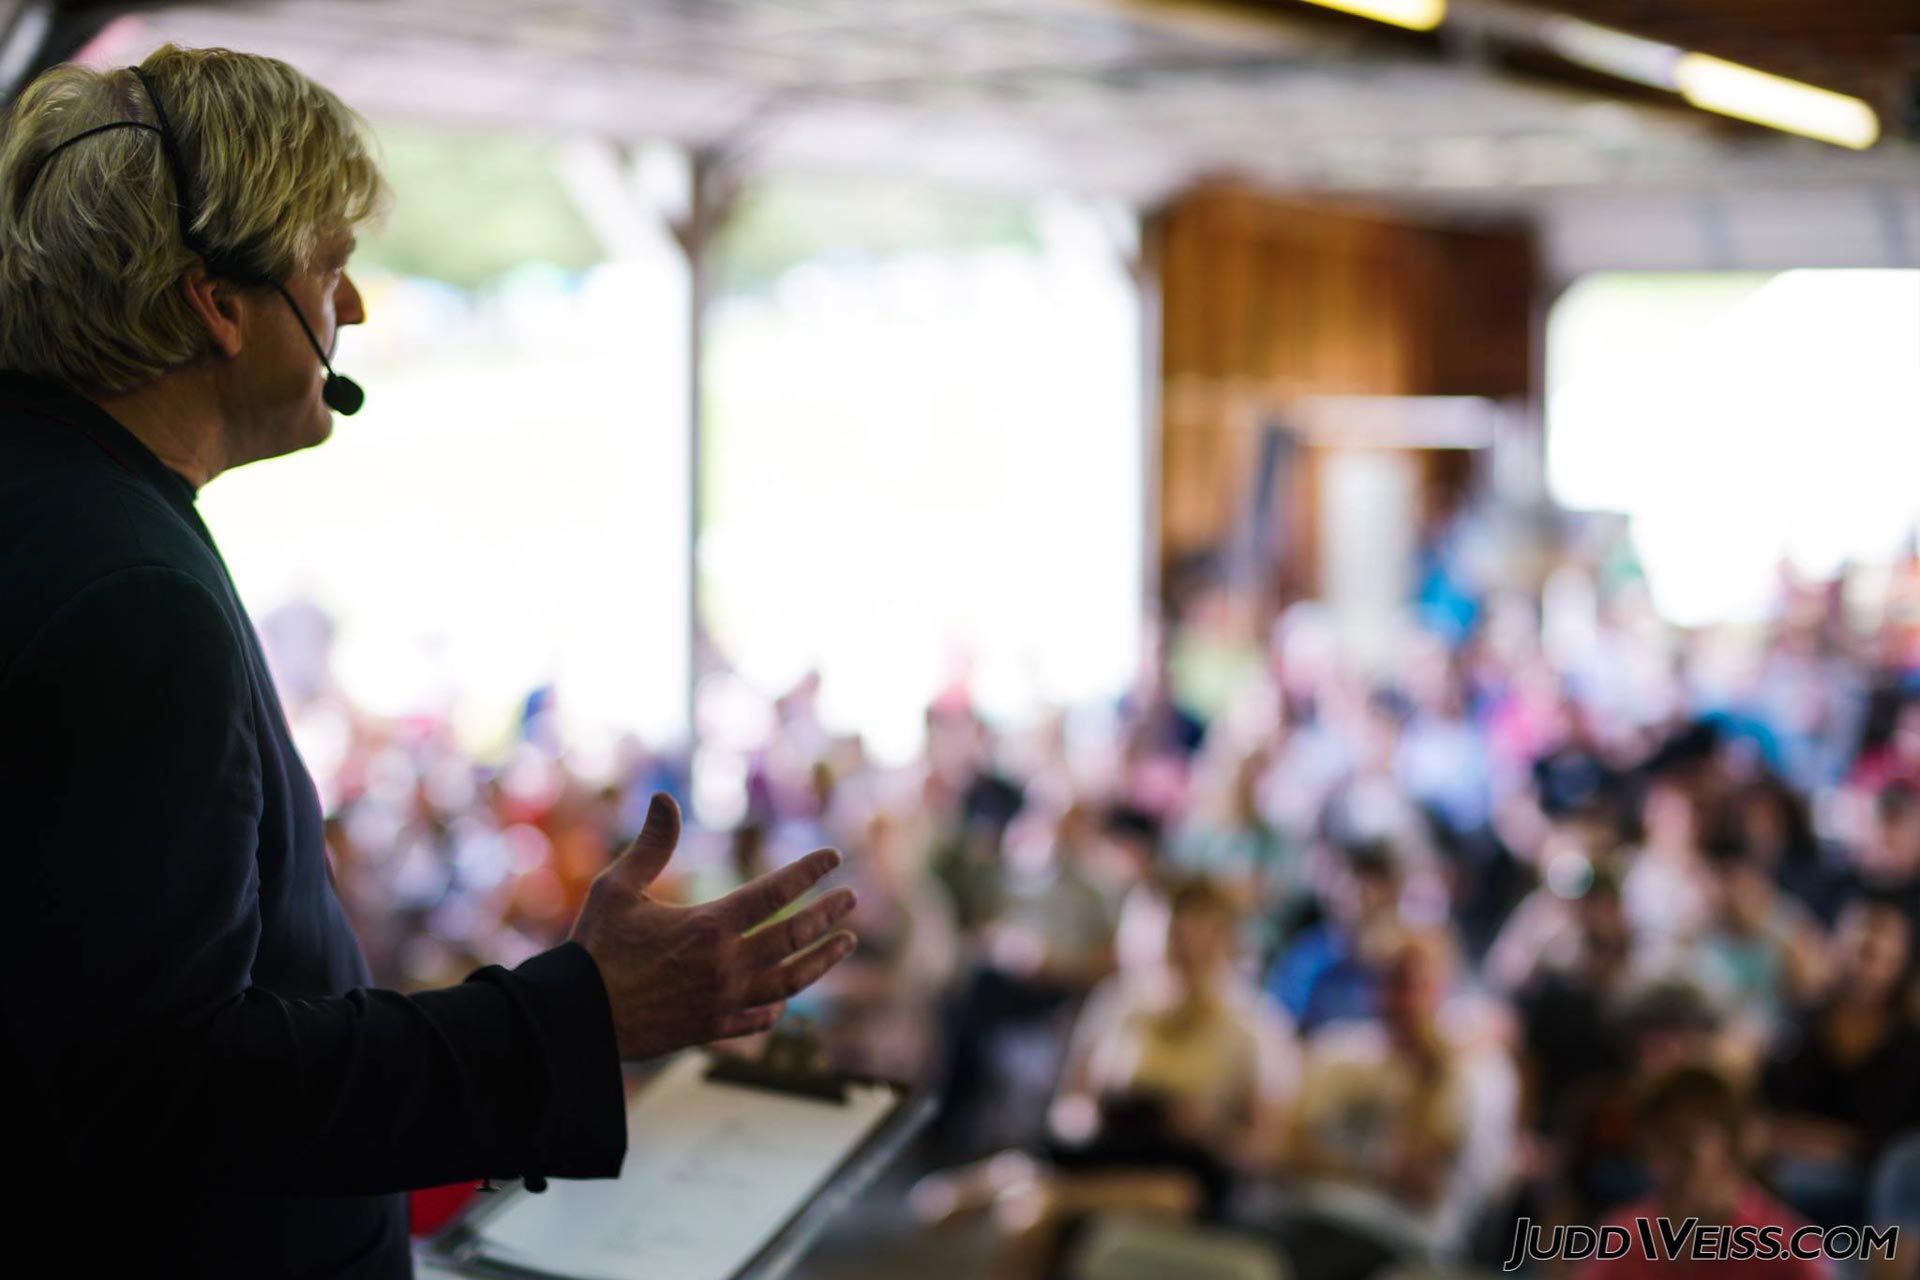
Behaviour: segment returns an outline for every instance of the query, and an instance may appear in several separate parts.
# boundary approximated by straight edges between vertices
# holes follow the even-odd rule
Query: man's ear
[[[242,348],[242,313],[244,305],[240,292],[227,282],[213,278],[199,265],[186,272],[181,282],[182,296],[207,332],[216,350],[229,359],[236,357]]]

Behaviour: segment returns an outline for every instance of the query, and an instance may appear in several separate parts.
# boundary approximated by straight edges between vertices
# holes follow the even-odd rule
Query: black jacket
[[[593,960],[570,943],[512,969],[483,968],[458,987],[409,997],[373,989],[330,882],[316,791],[295,749],[251,624],[184,481],[99,407],[57,385],[0,373],[0,970],[0,1097],[7,1111],[9,1249],[44,1241],[70,1257],[72,1274],[397,1278],[410,1274],[403,1189],[482,1177],[615,1175],[625,1150],[622,1087],[607,997]]]

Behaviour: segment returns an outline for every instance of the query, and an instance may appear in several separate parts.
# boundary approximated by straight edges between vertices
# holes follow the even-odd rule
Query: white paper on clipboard
[[[710,1061],[703,1053],[684,1053],[645,1086],[628,1110],[629,1147],[620,1177],[609,1181],[554,1181],[544,1194],[517,1196],[479,1224],[476,1243],[486,1259],[584,1280],[728,1280],[747,1265],[893,1111],[900,1097],[886,1085],[849,1084],[844,1104],[704,1079]]]

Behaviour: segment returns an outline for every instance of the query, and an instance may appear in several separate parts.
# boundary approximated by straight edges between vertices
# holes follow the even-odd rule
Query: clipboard
[[[540,1280],[777,1280],[794,1266],[831,1220],[861,1194],[933,1114],[934,1098],[897,1083],[825,1071],[818,1044],[803,1030],[773,1035],[760,1059],[727,1058],[694,1049],[671,1058],[628,1102],[629,1151],[618,1179],[553,1182],[537,1196],[515,1183],[485,1198],[434,1241],[427,1254],[432,1265],[460,1276]]]

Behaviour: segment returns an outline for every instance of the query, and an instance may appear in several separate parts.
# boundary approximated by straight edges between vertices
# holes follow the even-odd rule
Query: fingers
[[[752,881],[712,903],[711,907],[728,926],[742,933],[760,924],[797,899],[841,863],[840,853],[831,849],[822,849]]]
[[[751,1008],[786,1000],[808,988],[853,951],[856,939],[851,932],[839,931],[810,949],[759,975],[754,979],[741,1003]]]
[[[756,971],[774,966],[816,942],[857,906],[857,897],[851,889],[842,888],[834,891],[792,915],[769,923],[749,934],[742,942],[742,954],[750,969]]]
[[[655,792],[652,797],[642,831],[608,869],[607,874],[635,893],[644,891],[661,873],[676,848],[681,829],[680,813],[674,800],[666,792]]]
[[[753,1034],[770,1029],[785,1012],[785,1001],[778,1001],[773,1004],[735,1012],[721,1021],[716,1039],[728,1039]]]

